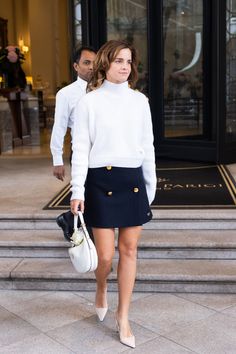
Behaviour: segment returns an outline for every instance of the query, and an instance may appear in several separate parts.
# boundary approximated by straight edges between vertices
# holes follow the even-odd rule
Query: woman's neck
[[[107,80],[106,79],[103,83],[102,87],[109,90],[110,91],[119,93],[124,91],[128,89],[129,88],[128,83],[128,81],[127,81],[120,83],[115,83]]]

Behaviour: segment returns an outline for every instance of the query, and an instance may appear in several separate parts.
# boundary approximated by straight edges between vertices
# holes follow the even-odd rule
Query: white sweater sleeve
[[[51,137],[50,146],[51,151],[53,158],[53,165],[56,166],[63,165],[63,150],[64,138],[67,130],[69,117],[69,108],[67,98],[59,91],[56,96],[56,103],[55,110],[54,123]]]
[[[71,173],[72,177],[71,184],[71,189],[72,193],[71,200],[76,199],[84,200],[84,186],[87,175],[88,167],[89,155],[91,148],[91,143],[89,131],[89,115],[87,107],[83,99],[75,106],[75,116],[73,129],[72,144],[72,148],[73,152],[72,157],[72,168]]]
[[[142,165],[142,169],[145,183],[149,202],[150,205],[154,199],[156,191],[156,176],[155,155],[153,143],[153,132],[151,114],[149,104],[147,100],[145,101],[144,114],[143,137],[143,148],[145,156]]]

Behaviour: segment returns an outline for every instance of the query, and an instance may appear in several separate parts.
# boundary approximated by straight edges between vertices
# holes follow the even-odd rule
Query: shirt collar
[[[86,81],[82,79],[78,76],[77,77],[77,82],[81,89],[85,91],[86,91],[87,85],[87,81]]]

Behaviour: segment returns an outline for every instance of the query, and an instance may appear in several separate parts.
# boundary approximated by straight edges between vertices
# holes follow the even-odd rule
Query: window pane
[[[139,64],[138,68],[139,74],[139,79],[137,83],[137,88],[144,93],[148,95],[148,70],[147,47],[147,0],[107,0],[107,40],[116,39],[124,39],[133,45],[138,50],[139,60]]]
[[[236,0],[227,0],[226,7],[227,7],[226,14],[226,133],[227,141],[236,141]]]
[[[200,135],[203,133],[203,126],[202,122],[203,116],[203,82],[202,78],[203,64],[202,33],[203,33],[203,0],[163,0],[163,23],[164,27],[163,31],[164,51],[164,104],[165,126],[165,137],[167,138]]]
[[[82,23],[81,8],[81,0],[74,0],[74,28],[75,42],[75,46],[78,47],[82,45],[82,28],[81,21]]]

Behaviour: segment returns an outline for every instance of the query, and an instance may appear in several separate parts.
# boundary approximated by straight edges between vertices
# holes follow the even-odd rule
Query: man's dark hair
[[[87,51],[93,52],[96,53],[96,50],[93,48],[89,46],[81,46],[81,47],[75,50],[73,57],[73,63],[78,63],[81,57],[82,52],[86,50]]]

